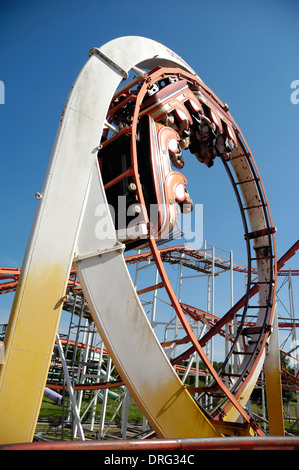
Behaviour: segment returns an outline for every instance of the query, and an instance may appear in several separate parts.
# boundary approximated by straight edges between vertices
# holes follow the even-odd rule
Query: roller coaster
[[[227,107],[186,62],[162,44],[145,38],[128,36],[116,39],[90,51],[90,56],[72,87],[63,111],[43,187],[37,195],[38,206],[22,268],[18,270],[2,268],[1,292],[16,291],[5,339],[5,357],[0,370],[0,387],[1,445],[32,442],[43,395],[62,308],[67,301],[66,291],[70,285],[83,292],[94,322],[109,354],[127,388],[160,440],[185,439],[225,440],[233,435],[268,438],[265,432],[245,408],[263,368],[265,375],[270,436],[284,436],[279,348],[277,339],[278,321],[275,313],[277,277],[283,274],[284,263],[298,248],[298,243],[277,262],[274,224],[261,176],[246,140]],[[197,263],[197,269],[206,270],[223,260],[186,246],[169,246],[160,249],[161,243],[172,237],[178,218],[193,213],[196,204],[183,171],[192,157],[212,171],[216,159],[222,163],[237,201],[243,228],[247,260],[247,266],[233,265],[233,269],[248,274],[244,296],[220,318],[179,301],[166,271],[166,263]],[[145,314],[139,295],[158,289],[164,291],[184,333],[176,344],[184,344],[184,352],[169,358]],[[212,378],[205,387],[189,387],[182,383],[175,368],[194,354],[198,355]],[[149,260],[156,266],[159,278],[155,284],[137,292],[127,266]],[[227,328],[231,328],[229,351],[225,352],[220,370],[216,371],[203,348]],[[189,317],[209,324],[209,330],[198,338],[190,326]],[[233,371],[228,367],[233,357],[237,359]]]

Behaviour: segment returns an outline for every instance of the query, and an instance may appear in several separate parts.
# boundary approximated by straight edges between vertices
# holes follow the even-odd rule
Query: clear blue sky
[[[116,37],[128,35],[144,36],[159,41],[183,57],[213,91],[230,106],[230,111],[240,126],[252,151],[263,179],[277,231],[277,248],[279,257],[298,239],[299,106],[291,103],[291,83],[299,78],[299,2],[295,0],[256,0],[246,1],[226,0],[182,2],[177,0],[141,2],[131,0],[110,2],[99,0],[55,0],[49,1],[27,0],[2,0],[0,6],[0,79],[5,85],[5,104],[0,106],[1,202],[0,266],[21,267],[37,203],[34,194],[41,189],[58,124],[60,114],[73,81],[88,58],[88,52],[94,45],[98,47]],[[214,168],[208,169],[198,164],[195,174],[189,175],[190,190],[195,201],[204,204],[204,238],[210,243],[234,252],[234,259],[241,264],[246,263],[242,225],[232,190],[219,161]],[[9,296],[0,296],[0,323],[6,321],[10,300]],[[298,268],[298,256],[288,266]],[[298,307],[298,292],[294,302]]]

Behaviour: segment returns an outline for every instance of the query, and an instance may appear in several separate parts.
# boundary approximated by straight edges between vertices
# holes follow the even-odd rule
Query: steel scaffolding
[[[97,439],[138,437],[142,438],[152,432],[145,418],[141,416],[142,424],[131,426],[128,408],[138,409],[137,405],[132,403],[129,392],[124,385],[113,364],[92,319],[87,304],[74,279],[74,285],[69,285],[64,304],[64,311],[69,317],[69,322],[65,333],[57,337],[47,385],[61,393],[64,399],[62,407],[62,417],[59,426],[59,436],[63,439],[69,436],[71,440],[85,440],[85,435]],[[226,276],[225,283],[229,298],[228,302],[231,307],[234,301],[234,272],[233,253],[205,243],[200,258],[188,256],[185,250],[178,257],[175,249],[166,255],[164,261],[168,268],[176,278],[176,282],[178,299],[188,316],[191,328],[199,339],[210,329],[218,318],[215,314],[215,305],[217,297],[217,279]],[[156,333],[167,356],[172,361],[185,347],[182,327],[177,320],[172,308],[163,295],[163,290],[159,285],[159,273],[154,262],[139,251],[137,257],[128,259],[134,284],[152,327]],[[212,380],[207,370],[202,369],[199,356],[194,352],[186,362],[174,366],[183,383],[191,381],[197,389],[204,380],[206,387]],[[195,308],[183,302],[185,291],[188,299],[188,281],[205,285],[205,311]],[[291,272],[287,278],[290,307],[290,321],[286,322],[284,317],[278,316],[279,326],[285,330],[290,327],[292,346],[296,343],[296,330],[298,322],[295,317]],[[226,325],[220,334],[223,338],[226,356],[237,326],[233,321],[231,326]],[[267,422],[264,387],[264,378],[262,373],[256,387],[261,389],[263,410],[263,415],[258,417],[266,430]],[[293,347],[286,355],[291,356],[295,363],[293,386],[298,396],[298,362],[297,349]],[[213,406],[213,397],[202,396],[198,393],[194,396],[205,409]],[[226,366],[227,380],[234,371],[239,355],[235,354]],[[212,364],[215,359],[214,340],[206,347],[206,353]],[[249,401],[247,406],[249,414],[253,414]],[[101,411],[96,405],[101,402]],[[36,436],[41,438],[41,432]]]

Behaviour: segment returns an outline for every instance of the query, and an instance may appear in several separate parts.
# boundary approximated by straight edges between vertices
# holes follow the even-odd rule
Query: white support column
[[[94,396],[94,400],[92,412],[91,423],[91,430],[95,429],[94,428],[96,411],[98,396],[100,392],[100,390],[96,390]],[[97,371],[98,378],[99,376],[100,378],[102,365],[103,357],[103,352],[104,346],[103,341],[102,343],[99,360]]]
[[[78,365],[78,375],[77,377],[78,383],[82,383],[84,379],[86,372],[87,367],[86,365],[88,357],[89,351],[91,332],[91,323],[86,318],[85,324],[85,328],[87,328],[87,335],[85,330],[84,332],[83,341],[84,342],[86,346],[84,352],[83,350],[83,354],[81,353],[83,361],[83,366],[82,364],[80,369]],[[78,391],[77,403],[78,409],[80,414],[80,412],[82,403],[83,394],[83,390]],[[75,426],[74,431],[74,436],[76,439],[77,427],[78,426]]]
[[[233,307],[234,303],[233,302],[233,253],[231,249],[230,254],[230,307]],[[228,354],[230,349],[230,337],[229,339],[230,334],[229,327],[228,323],[226,323],[225,328],[225,356],[226,358]],[[229,367],[233,368],[233,362],[232,357],[227,363],[225,367],[225,371],[228,375],[229,371]],[[229,383],[229,379],[227,375],[225,378],[225,383],[227,387]]]
[[[104,429],[105,419],[107,407],[108,394],[109,390],[105,389],[103,393],[102,407],[100,423],[99,430],[99,440],[102,437]],[[109,379],[111,371],[111,361],[112,363],[110,356],[108,358],[106,369],[105,381],[109,381]]]
[[[126,389],[124,393],[124,395],[122,407],[122,411],[121,430],[121,434],[123,439],[126,439],[127,437],[128,416],[129,415],[130,395],[129,391]]]
[[[85,440],[84,434],[79,414],[79,411],[76,402],[74,391],[71,382],[63,350],[60,339],[59,335],[57,332],[56,337],[57,345],[64,373],[65,378],[67,383],[69,395],[70,395],[70,399],[72,407],[72,411],[75,419],[76,427],[77,425],[80,440]]]

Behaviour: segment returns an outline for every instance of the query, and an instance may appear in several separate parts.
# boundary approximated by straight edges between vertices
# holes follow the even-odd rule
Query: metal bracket
[[[120,73],[124,80],[128,79],[129,74],[111,59],[103,53],[100,49],[96,48],[92,48],[89,52],[89,56],[93,55],[97,55],[98,56],[102,59],[109,65],[113,68],[119,73]]]
[[[99,250],[95,252],[88,253],[81,255],[75,256],[74,259],[74,263],[78,263],[83,260],[90,258],[97,257],[99,257],[108,253],[116,251],[123,252],[125,248],[125,245],[123,244],[118,243],[118,244],[110,248],[102,250]]]

